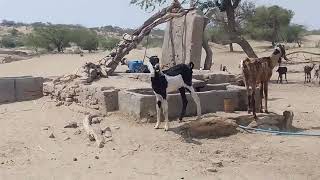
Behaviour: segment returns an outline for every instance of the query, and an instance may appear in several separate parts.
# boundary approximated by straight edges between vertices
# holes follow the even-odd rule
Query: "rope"
[[[245,130],[249,130],[253,131],[262,132],[271,133],[277,135],[285,135],[302,136],[313,136],[320,137],[320,134],[309,133],[297,132],[288,132],[280,131],[268,130],[257,128],[253,128],[240,125],[239,126],[239,127]]]
[[[143,63],[145,62],[146,55],[149,43],[149,36],[151,35],[148,35],[147,38],[147,40],[144,54]],[[151,32],[150,31],[150,33],[151,33]]]

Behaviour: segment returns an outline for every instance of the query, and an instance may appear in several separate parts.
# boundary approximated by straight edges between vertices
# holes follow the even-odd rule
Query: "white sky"
[[[122,27],[135,28],[142,24],[145,19],[149,17],[152,13],[145,12],[138,7],[129,4],[130,0],[0,0],[0,20],[4,19],[17,21],[20,22],[36,22],[36,21],[57,23],[76,24],[80,24],[91,27],[95,26],[112,25],[116,25]],[[320,29],[320,9],[319,11],[320,4],[320,0],[250,0],[256,2],[257,5],[271,5],[276,4],[291,10],[295,11],[293,22],[307,26],[310,29]]]

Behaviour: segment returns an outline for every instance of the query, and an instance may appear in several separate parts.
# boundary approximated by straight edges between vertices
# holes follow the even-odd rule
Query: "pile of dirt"
[[[189,123],[187,123],[180,127],[180,133],[184,136],[188,137],[201,138],[216,138],[233,135],[237,133],[238,131],[237,129],[238,125],[234,122],[236,121],[224,118],[216,117],[210,117],[212,118],[207,118],[196,121],[193,121]]]

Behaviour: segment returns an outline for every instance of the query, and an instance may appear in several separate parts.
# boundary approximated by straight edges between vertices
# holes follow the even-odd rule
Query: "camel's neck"
[[[281,54],[279,52],[278,54],[274,55],[276,54],[271,54],[270,58],[271,60],[271,64],[272,68],[273,68],[277,65],[280,58],[281,58]]]

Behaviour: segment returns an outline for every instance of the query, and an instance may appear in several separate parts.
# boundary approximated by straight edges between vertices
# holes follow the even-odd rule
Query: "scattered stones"
[[[78,159],[77,158],[73,158],[73,161],[78,161]]]
[[[108,111],[113,111],[118,110],[118,91],[120,90],[111,87],[107,88],[100,85],[92,84],[86,85],[81,83],[77,78],[80,76],[74,76],[70,75],[66,76],[60,77],[50,82],[45,82],[43,85],[43,93],[48,96],[57,101],[56,107],[57,106],[65,105],[70,107],[79,105],[80,106],[91,110],[96,111],[104,115],[106,115]]]
[[[56,103],[57,108],[58,107],[64,104],[64,103],[60,101]]]
[[[104,119],[100,117],[95,117],[93,118],[92,119],[92,124],[98,124]]]
[[[49,137],[50,138],[55,138],[54,134],[52,132]]]
[[[78,127],[77,122],[70,122],[65,126],[63,127],[65,128],[77,128]]]
[[[73,133],[75,134],[73,135],[79,135],[83,132],[79,129]]]
[[[66,98],[65,101],[68,102],[73,102],[73,98]]]
[[[119,130],[121,128],[117,126],[114,126],[114,130],[115,129]]]
[[[112,137],[111,129],[108,127],[107,127],[103,129],[102,132],[106,138],[108,138]]]
[[[47,127],[43,127],[42,130],[49,130],[50,126],[45,126]]]
[[[211,163],[214,164],[212,165],[219,168],[223,167],[223,165],[222,161],[215,161]]]
[[[99,159],[99,156],[95,156],[95,159]]]
[[[219,171],[215,168],[207,168],[206,170],[209,172],[212,172],[215,173]]]

